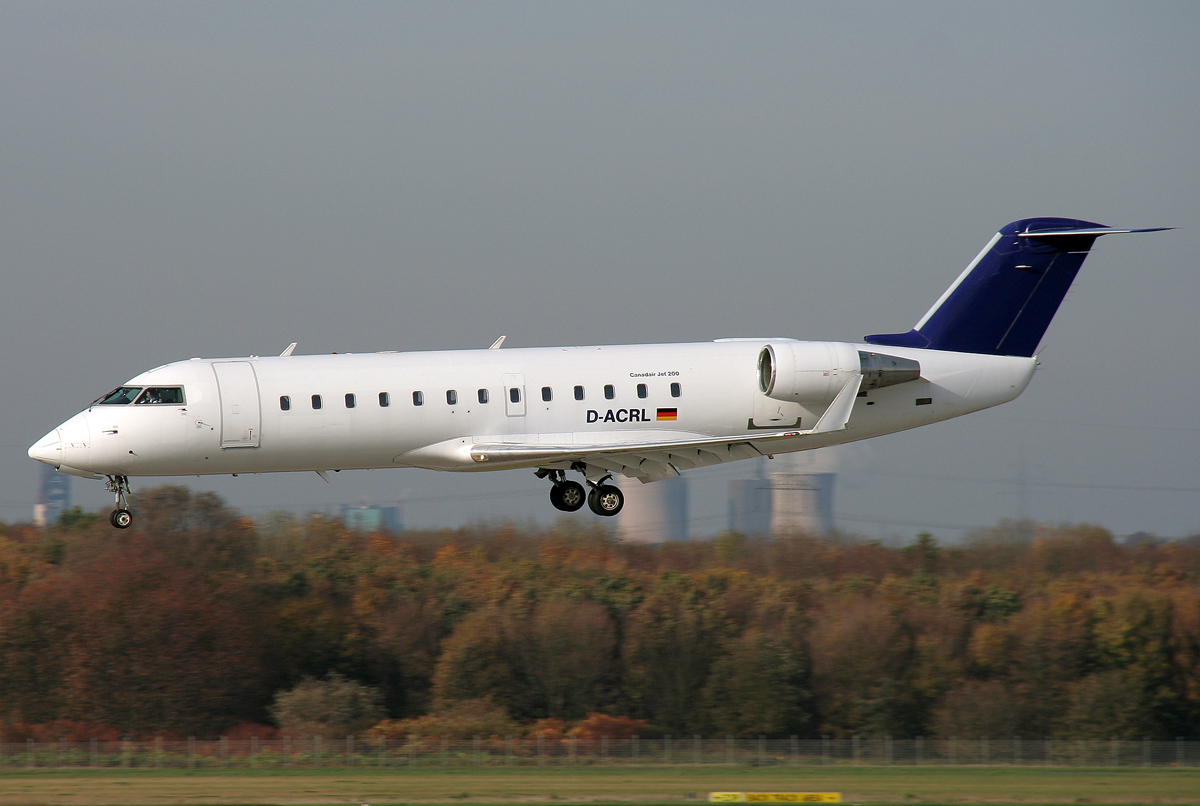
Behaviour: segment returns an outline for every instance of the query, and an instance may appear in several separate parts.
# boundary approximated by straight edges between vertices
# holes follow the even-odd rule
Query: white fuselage
[[[413,467],[460,471],[548,465],[543,459],[482,462],[468,451],[477,444],[577,446],[596,453],[629,444],[796,432],[798,436],[776,442],[773,452],[802,450],[868,438],[945,420],[1012,400],[1022,392],[1034,373],[1036,359],[854,344],[799,342],[783,339],[741,339],[707,343],[202,359],[166,364],[129,380],[127,387],[181,387],[182,403],[92,405],[55,429],[30,449],[30,455],[76,475],[158,476]],[[815,425],[831,401],[774,400],[761,392],[757,361],[766,343],[847,356],[862,350],[920,362],[920,379],[858,394],[843,427],[823,433],[798,433]],[[846,361],[834,361],[824,375],[855,372]]]

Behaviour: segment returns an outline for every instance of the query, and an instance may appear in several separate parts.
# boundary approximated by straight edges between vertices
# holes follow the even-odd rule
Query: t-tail
[[[1013,356],[1033,356],[1096,238],[1107,234],[1160,231],[1168,228],[1119,229],[1079,220],[1059,218],[1033,218],[1016,221],[1003,227],[910,332],[866,336],[870,344]]]

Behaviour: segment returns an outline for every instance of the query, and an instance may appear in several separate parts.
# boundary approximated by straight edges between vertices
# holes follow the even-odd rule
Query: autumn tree
[[[364,731],[381,721],[385,715],[379,692],[375,689],[347,679],[338,673],[332,673],[324,679],[305,678],[293,688],[276,693],[270,712],[272,718],[282,731],[293,736],[313,736],[336,737],[353,735]]]
[[[811,671],[807,655],[786,636],[769,634],[757,629],[751,629],[731,641],[724,652],[714,662],[703,692],[703,703],[708,716],[708,727],[720,734],[744,736],[760,734],[777,735],[812,735],[816,724],[811,686]]]
[[[615,678],[615,631],[605,608],[592,602],[557,597],[530,605],[517,600],[478,610],[465,617],[445,644],[435,673],[435,690],[439,702],[487,698],[504,705],[515,719],[526,721],[542,718],[576,719],[593,710],[600,710],[612,701]]]
[[[212,735],[234,722],[253,717],[261,679],[260,655],[245,615],[189,570],[174,565],[152,548],[139,543],[80,575],[70,591],[75,610],[72,634],[66,639],[70,660],[64,678],[67,716],[82,721],[95,721],[118,728],[127,735],[202,733]]]
[[[626,693],[633,710],[631,715],[643,718],[677,733],[701,731],[704,727],[705,715],[696,705],[701,702],[721,637],[720,626],[704,595],[684,577],[668,573],[660,579],[628,619],[624,649]]]
[[[71,638],[76,633],[79,603],[66,579],[54,578],[19,587],[11,584],[0,586],[0,709],[0,720],[35,724],[55,721],[64,715],[66,702],[65,683],[71,667]]]

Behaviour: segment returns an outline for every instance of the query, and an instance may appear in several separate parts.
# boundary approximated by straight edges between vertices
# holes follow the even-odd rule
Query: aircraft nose
[[[62,445],[58,428],[43,437],[28,449],[28,455],[34,459],[58,467],[62,462]]]

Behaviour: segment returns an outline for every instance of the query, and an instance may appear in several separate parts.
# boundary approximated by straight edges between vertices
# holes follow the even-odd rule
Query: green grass
[[[475,768],[363,770],[347,768],[323,770],[204,770],[25,770],[0,772],[0,806],[175,806],[183,804],[391,804],[551,804],[555,803],[700,804],[711,791],[837,791],[847,803],[966,804],[1200,804],[1200,768],[1098,768],[1094,769],[985,767],[851,767],[702,768],[679,765],[675,767],[546,768],[484,769]]]

